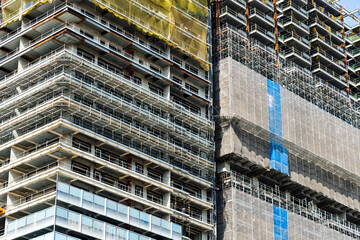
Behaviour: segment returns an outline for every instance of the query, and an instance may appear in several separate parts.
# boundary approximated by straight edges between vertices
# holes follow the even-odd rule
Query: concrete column
[[[20,196],[15,195],[11,193],[8,193],[7,196],[7,209],[9,209],[9,207],[13,206],[16,201],[18,201],[20,198]]]
[[[170,100],[170,86],[166,86],[164,89],[164,97],[166,97],[166,99]]]
[[[21,154],[23,153],[23,151],[17,148],[13,147],[11,147],[10,152],[10,160],[11,162],[16,161],[20,156],[21,158]]]
[[[9,173],[8,180],[9,186],[15,184],[19,181],[22,180],[17,178],[21,176],[24,174],[13,170],[10,170]]]
[[[203,222],[207,222],[207,210],[203,210],[202,213],[202,220]]]
[[[63,159],[59,162],[59,166],[65,169],[70,170],[71,170],[71,159],[69,158],[65,158]]]
[[[18,60],[18,72],[20,72],[25,71],[23,70],[27,67],[28,61],[20,57]]]
[[[70,133],[68,134],[64,134],[64,135],[60,137],[60,142],[67,145],[72,146],[72,134]]]
[[[91,144],[91,154],[94,155],[95,155],[95,154],[96,149],[95,151],[95,145],[93,144]]]
[[[224,163],[218,163],[217,166],[217,172],[218,174],[224,172],[230,172],[230,164],[226,162],[222,162]]]
[[[24,17],[23,17],[21,21],[21,29],[24,30],[25,29],[27,24],[28,24],[29,20]]]
[[[207,190],[205,189],[201,189],[201,199],[205,201],[207,201]]]
[[[171,185],[171,172],[169,169],[167,172],[166,170],[163,174],[163,182],[168,185]]]

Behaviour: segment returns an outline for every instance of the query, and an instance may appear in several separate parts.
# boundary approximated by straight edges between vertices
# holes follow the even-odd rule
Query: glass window
[[[54,216],[54,208],[52,207],[47,209],[46,210],[46,218],[53,216]]]
[[[105,204],[105,198],[104,198],[100,196],[94,195],[94,203],[98,205],[104,206]]]
[[[113,236],[116,236],[116,227],[112,225],[106,223],[105,230],[106,228],[106,234]]]
[[[92,227],[92,219],[89,217],[82,215],[82,224],[88,226],[88,227]]]
[[[113,201],[109,200],[107,200],[107,208],[114,211],[117,211],[117,203]]]
[[[123,214],[127,215],[128,211],[128,207],[124,205],[119,203],[118,206],[118,211]]]
[[[58,191],[60,191],[65,193],[69,193],[69,185],[66,184],[61,182],[58,182],[57,187]]]
[[[72,195],[78,198],[82,197],[81,196],[81,190],[75,187],[70,186],[70,192],[69,190],[70,194],[71,195]]]
[[[117,235],[119,240],[126,240],[129,238],[127,237],[128,231],[126,230],[121,228],[117,228]]]
[[[55,240],[68,240],[68,237],[66,235],[60,234],[55,234]]]
[[[68,216],[69,221],[70,221],[74,222],[79,223],[80,219],[80,214],[73,212],[69,211]]]
[[[93,197],[95,196],[91,193],[84,191],[83,192],[83,200],[85,200],[89,202],[93,202]]]
[[[7,231],[10,232],[15,230],[16,225],[17,221],[13,221],[8,223],[8,227]]]
[[[161,225],[161,219],[157,217],[153,216],[152,217],[152,224],[159,226]]]
[[[29,215],[27,217],[26,223],[27,222],[26,224],[29,225],[34,223],[35,215],[33,214]]]
[[[133,232],[129,232],[129,239],[132,240],[139,240],[139,235],[138,234]]]
[[[17,220],[17,227],[20,228],[24,227],[26,223],[26,217],[24,217]]]
[[[139,218],[140,212],[140,211],[133,208],[130,208],[130,212],[129,210],[130,213],[130,217]]]
[[[45,219],[45,210],[41,211],[40,211],[36,213],[36,221],[39,221]]]
[[[57,216],[62,218],[67,219],[67,212],[68,214],[67,210],[66,210],[62,208],[57,208],[56,210],[56,214]]]
[[[161,227],[166,229],[169,230],[170,230],[171,224],[170,222],[165,220],[161,220]]]
[[[176,224],[172,224],[172,230],[177,233],[182,233],[182,227],[180,225]]]
[[[104,226],[104,222],[94,219],[93,222],[93,228],[98,231],[103,231]]]
[[[142,212],[140,212],[140,216],[141,224],[147,225],[149,224],[150,216],[149,214]]]

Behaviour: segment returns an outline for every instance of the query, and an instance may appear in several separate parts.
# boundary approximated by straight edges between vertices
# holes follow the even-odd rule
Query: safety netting
[[[188,54],[193,58],[199,61],[201,65],[205,70],[209,70],[207,42],[208,22],[208,13],[207,0],[93,0],[91,1],[102,9],[106,9],[117,17],[130,23],[135,25],[141,31],[145,34],[156,36],[170,45]],[[50,0],[11,0],[7,3],[3,0],[2,16],[3,14],[2,26],[4,26],[18,20],[23,16],[29,13],[32,9],[41,4]]]

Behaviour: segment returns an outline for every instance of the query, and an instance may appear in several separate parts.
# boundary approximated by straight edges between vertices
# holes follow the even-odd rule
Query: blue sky
[[[356,9],[360,9],[360,0],[341,0],[337,3],[342,6],[347,10],[351,12],[352,11]],[[354,25],[354,21],[348,18],[345,18],[345,22],[351,25],[351,26]],[[358,14],[357,17],[360,17],[360,14]]]
[[[339,5],[341,5],[346,9],[350,11],[354,10],[355,9],[360,8],[360,0],[340,0]]]

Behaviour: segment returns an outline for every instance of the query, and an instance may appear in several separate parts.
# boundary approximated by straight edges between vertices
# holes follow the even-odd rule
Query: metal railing
[[[289,1],[285,4],[280,4],[279,8],[283,11],[287,8],[291,8],[296,10],[301,13],[307,17],[308,17],[308,11],[303,8],[299,6],[292,1]]]
[[[360,238],[360,228],[356,225],[341,218],[329,212],[323,210],[315,206],[313,202],[306,199],[301,199],[291,196],[288,198],[285,193],[276,186],[272,187],[262,183],[255,183],[252,178],[233,171],[226,174],[224,184],[224,190],[227,189],[232,188],[245,193],[251,194],[252,197],[258,198],[283,208],[298,215],[305,217],[313,221],[331,228],[339,232],[353,237]],[[232,200],[236,202],[236,199]]]
[[[317,24],[321,26],[327,31],[330,33],[328,34],[334,35],[341,39],[342,41],[343,37],[342,34],[340,32],[336,31],[332,28],[326,24],[322,21],[317,18],[311,18],[311,19],[307,21],[307,25],[310,26],[314,25],[312,24]]]
[[[298,20],[294,17],[292,15],[290,16],[286,16],[280,19],[279,18],[279,23],[283,24],[281,25],[286,25],[288,23],[293,23],[304,30],[304,31],[309,32],[309,27],[304,23]]]
[[[56,61],[57,59],[61,59],[61,57],[68,57],[71,59],[78,59],[84,63],[89,61],[79,56],[74,54],[75,48],[68,49],[64,46],[62,46],[57,49],[50,52],[46,55],[44,55],[34,61],[27,64],[24,68],[25,71],[22,74],[26,72],[33,71],[30,69],[38,67],[41,65],[49,63],[49,61]],[[188,110],[180,104],[176,103],[158,95],[154,95],[151,91],[134,83],[125,77],[123,73],[119,73],[115,74],[110,69],[104,72],[114,78],[119,79],[127,85],[133,89],[137,89],[141,88],[141,92],[149,94],[152,98],[156,97],[160,101],[164,102],[168,105],[174,105],[173,108],[178,110],[181,109],[185,110],[184,113],[185,114],[203,121],[210,123],[210,122],[203,117],[195,114]],[[0,84],[5,83],[9,83],[14,80],[19,76],[16,69],[15,71],[6,75],[0,80]],[[95,65],[92,63],[87,64],[90,68],[107,69],[106,66],[101,66]]]
[[[330,75],[336,79],[344,83],[345,85],[347,82],[345,77],[340,75],[336,73],[332,70],[320,63],[316,63],[312,65],[311,68],[312,71],[319,69],[323,70],[324,71],[329,75]]]
[[[294,53],[300,56],[309,61],[310,60],[310,56],[307,53],[300,51],[294,47],[290,47],[292,48],[288,48],[284,50],[282,50],[279,52],[285,56],[289,55],[290,54]]]
[[[315,9],[323,14],[329,18],[327,19],[331,19],[333,22],[338,24],[341,25],[341,23],[340,18],[338,18],[329,13],[329,12],[322,7],[317,5],[313,0],[308,6],[307,4],[306,10],[310,12],[311,11],[314,9]]]
[[[306,45],[309,46],[309,42],[305,37],[301,37],[301,36],[292,31],[293,32],[286,32],[285,34],[281,35],[280,34],[280,39],[284,40],[285,41],[289,39],[294,38],[301,42],[302,42]]]
[[[267,21],[270,25],[273,25],[274,24],[274,20],[273,17],[267,14],[266,14],[259,10],[255,8],[252,8],[250,11],[250,18],[253,15],[258,15],[263,19]],[[245,16],[244,17],[245,19]],[[245,20],[246,22],[246,19]]]
[[[318,39],[319,39],[325,43],[326,44],[340,52],[342,54],[344,54],[344,49],[340,46],[335,44],[324,36],[320,35],[317,31],[316,33],[314,33],[308,36],[308,39],[311,41],[317,38]]]
[[[310,55],[320,54],[324,56],[330,60],[331,62],[336,64],[344,68],[345,68],[345,64],[343,60],[336,59],[336,58],[329,54],[325,51],[322,49],[317,47],[317,48],[312,49],[310,53]]]
[[[250,33],[253,32],[257,31],[260,32],[265,35],[273,39],[275,38],[275,34],[271,31],[267,30],[263,28],[257,24],[254,24],[250,25]]]

